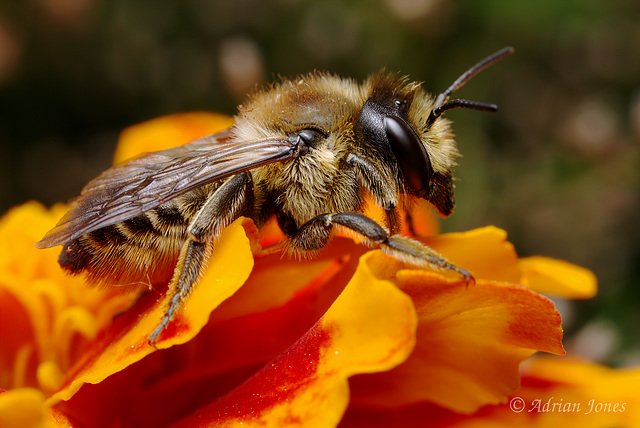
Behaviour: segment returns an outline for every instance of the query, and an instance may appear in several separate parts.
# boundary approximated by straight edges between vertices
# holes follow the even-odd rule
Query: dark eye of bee
[[[427,191],[432,173],[432,168],[429,157],[424,147],[416,134],[402,119],[392,116],[386,116],[384,119],[384,126],[388,140],[397,159],[401,170],[411,189],[419,196],[423,196]]]
[[[289,136],[291,142],[298,145],[298,149],[300,154],[306,154],[309,150],[309,148],[316,148],[320,141],[327,137],[324,133],[316,129],[312,128],[305,128]]]
[[[300,139],[305,144],[310,147],[315,147],[324,136],[317,130],[309,128],[301,130],[297,133]]]

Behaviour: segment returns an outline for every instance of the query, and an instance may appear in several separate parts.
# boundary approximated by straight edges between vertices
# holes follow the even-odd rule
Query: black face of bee
[[[422,197],[426,195],[432,175],[431,161],[416,133],[403,119],[393,116],[385,116],[383,120],[384,128],[389,143],[392,149],[411,192],[417,196]]]
[[[373,143],[379,150],[382,156],[389,162],[395,159],[411,193],[419,197],[424,197],[428,190],[432,171],[430,159],[422,143],[416,133],[405,120],[407,100],[395,100],[385,105],[378,104],[371,97],[365,103],[358,117],[356,128],[359,133]]]
[[[408,122],[408,111],[414,98],[415,87],[399,82],[390,76],[381,81],[364,104],[358,116],[355,126],[356,135],[369,141],[376,149],[380,158],[390,167],[396,170],[399,180],[405,184],[405,191],[415,196],[429,200],[431,196],[436,196],[437,201],[431,201],[439,211],[446,215],[450,214],[453,204],[453,195],[450,181],[443,186],[435,186],[433,170],[430,158],[420,137]],[[439,195],[433,195],[434,187],[439,191]]]

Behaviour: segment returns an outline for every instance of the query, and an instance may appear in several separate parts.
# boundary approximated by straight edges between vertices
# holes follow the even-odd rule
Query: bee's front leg
[[[296,248],[307,250],[317,250],[327,243],[333,226],[338,225],[348,228],[356,232],[377,244],[387,253],[400,260],[419,266],[428,266],[438,269],[442,269],[456,272],[464,277],[467,284],[473,280],[471,273],[453,264],[431,248],[417,241],[398,234],[389,236],[388,232],[373,220],[361,214],[355,213],[339,213],[335,214],[323,214],[315,217],[300,227],[294,235],[290,237],[290,244]]]
[[[233,176],[226,181],[208,197],[196,215],[191,221],[188,228],[188,238],[181,250],[169,287],[169,291],[172,295],[160,325],[152,332],[148,339],[149,343],[153,345],[160,334],[167,326],[179,309],[181,304],[188,296],[192,290],[209,255],[215,238],[221,233],[223,229],[239,217],[250,213],[253,207],[253,182],[249,172]]]

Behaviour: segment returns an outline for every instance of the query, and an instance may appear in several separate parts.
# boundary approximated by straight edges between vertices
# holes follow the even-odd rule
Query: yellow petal
[[[517,255],[513,246],[507,239],[506,232],[493,226],[489,226],[465,232],[451,233],[430,237],[424,241],[435,250],[442,254],[455,264],[473,273],[476,279],[482,278],[518,284],[520,279]]]
[[[63,388],[49,399],[48,403],[52,405],[61,400],[67,400],[73,396],[84,383],[99,383],[109,376],[137,362],[155,350],[147,342],[147,338],[160,322],[171,295],[166,294],[159,299],[156,295],[149,293],[139,300],[133,308],[115,318],[110,328],[99,337],[92,348],[87,350],[83,360],[67,374],[67,380]],[[211,311],[230,296],[244,283],[253,266],[253,258],[249,242],[244,232],[241,219],[229,226],[221,235],[215,246],[209,267],[205,275],[189,297],[182,309],[161,335],[156,344],[159,349],[186,342],[193,338],[207,322]]]
[[[367,373],[390,369],[404,360],[413,348],[416,316],[410,299],[389,282],[375,277],[365,263],[361,262],[351,281],[318,323],[285,352],[240,386],[225,396],[181,421],[177,426],[237,426],[284,427],[291,426],[314,427],[335,426],[341,418],[349,399],[347,377],[359,373]]]
[[[31,202],[13,208],[0,219],[0,303],[2,307],[0,318],[8,316],[6,324],[0,320],[3,345],[0,354],[0,379],[5,387],[31,386],[40,388],[47,393],[54,389],[60,377],[54,374],[68,370],[88,342],[96,335],[97,331],[109,323],[112,316],[135,297],[116,293],[112,290],[87,287],[81,277],[72,277],[65,274],[57,263],[59,248],[39,250],[33,245],[58,219],[65,209],[61,204],[48,211],[39,203]],[[13,369],[13,382],[6,382],[4,371]]]
[[[20,388],[0,393],[0,427],[23,428],[39,427],[44,423],[46,415],[46,409],[44,406],[44,394],[36,389],[30,388]]]
[[[588,270],[564,261],[549,258],[540,256],[535,256],[520,259],[518,263],[523,275],[521,284],[540,293],[558,296],[571,299],[582,299],[594,297],[597,292],[597,281],[594,274]]]
[[[529,362],[523,369],[523,386],[511,396],[508,403],[497,406],[487,406],[475,415],[463,419],[452,415],[443,415],[441,426],[451,428],[516,427],[569,427],[592,428],[610,427],[631,428],[640,427],[640,396],[637,389],[640,384],[640,369],[615,369],[573,359],[562,359],[547,357],[539,357]]]
[[[532,361],[530,365],[523,370],[523,388],[513,395],[520,394],[528,402],[527,413],[536,413],[540,423],[546,426],[560,426],[601,427],[605,426],[640,427],[640,395],[637,390],[640,383],[640,369],[612,369],[608,367],[583,361],[548,358],[539,358]],[[570,408],[571,412],[550,411],[546,413],[544,405],[550,403],[549,409]],[[555,403],[561,404],[554,408],[550,407]]]

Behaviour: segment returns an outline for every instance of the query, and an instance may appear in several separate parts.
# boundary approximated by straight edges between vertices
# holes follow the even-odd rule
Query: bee
[[[327,244],[336,225],[353,231],[398,259],[417,265],[456,272],[469,284],[473,276],[423,244],[400,234],[400,213],[414,197],[428,201],[445,217],[454,210],[453,171],[458,153],[449,122],[442,114],[456,108],[495,112],[496,105],[462,99],[450,100],[450,96],[483,69],[512,54],[513,48],[505,48],[483,59],[460,76],[447,90],[434,97],[423,90],[420,84],[381,70],[362,83],[319,72],[280,82],[253,94],[247,103],[239,107],[233,127],[176,148],[141,155],[107,170],[86,185],[58,224],[36,244],[39,249],[63,245],[58,263],[71,274],[85,273],[90,284],[125,285],[144,283],[150,286],[167,285],[171,297],[158,326],[147,339],[152,345],[178,312],[198,280],[216,240],[224,228],[242,215],[251,218],[259,228],[274,215],[284,235],[286,248],[296,256],[315,252]],[[384,213],[383,225],[364,215],[365,198],[371,198]]]

